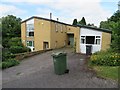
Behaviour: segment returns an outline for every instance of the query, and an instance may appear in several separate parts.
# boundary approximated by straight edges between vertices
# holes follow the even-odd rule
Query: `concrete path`
[[[117,82],[114,81],[97,78],[95,74],[87,69],[86,62],[86,58],[88,58],[84,55],[76,54],[73,53],[71,49],[67,48],[68,49],[63,49],[51,51],[49,51],[45,53],[34,56],[23,60],[20,65],[14,67],[8,68],[10,69],[3,70],[2,74],[3,82],[3,88],[117,88],[118,85]],[[67,52],[67,65],[69,70],[70,70],[68,74],[60,75],[58,75],[54,74],[54,69],[53,62],[51,54],[54,52],[58,52],[56,51],[63,51]]]

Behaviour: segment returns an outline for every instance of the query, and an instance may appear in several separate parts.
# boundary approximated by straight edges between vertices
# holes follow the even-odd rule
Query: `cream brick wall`
[[[50,26],[50,22],[45,20],[35,18],[34,21],[34,29],[35,27],[34,32],[34,40],[35,50],[43,50],[43,42],[48,42],[49,43],[49,47],[51,47],[50,44],[50,28],[51,30]]]
[[[112,34],[108,33],[103,32],[102,35],[102,43],[101,50],[108,50],[106,49],[110,48],[111,40],[111,35]]]
[[[23,45],[26,45],[26,23],[25,22],[21,24],[21,38]]]

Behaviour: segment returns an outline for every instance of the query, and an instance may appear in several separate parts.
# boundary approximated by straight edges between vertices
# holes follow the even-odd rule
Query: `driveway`
[[[62,49],[61,49],[50,51],[38,55],[32,56],[34,57],[27,58],[22,61],[20,65],[14,67],[8,68],[10,69],[3,70],[2,74],[3,88],[117,88],[118,85],[117,82],[109,80],[101,79],[102,78],[97,78],[95,74],[87,69],[86,63],[87,57],[86,55],[77,54],[73,53],[71,49],[69,48],[64,48]],[[51,54],[54,52],[58,52],[59,51],[63,51],[67,52],[67,66],[69,70],[69,73],[67,74],[61,75],[57,75],[54,73],[54,69],[53,62]]]

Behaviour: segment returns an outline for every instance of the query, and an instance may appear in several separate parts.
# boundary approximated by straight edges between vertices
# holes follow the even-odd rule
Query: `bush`
[[[94,65],[98,65],[109,66],[119,66],[120,64],[120,53],[116,53],[107,51],[106,52],[104,51],[100,51],[102,52],[98,52],[92,55],[90,59],[90,63]]]
[[[7,68],[17,65],[20,63],[18,60],[11,58],[6,61],[1,62],[0,64],[0,68],[4,69]]]
[[[2,54],[2,61],[5,61],[10,58],[15,58],[15,55],[11,53],[8,49],[4,49],[3,47]]]
[[[23,45],[21,41],[21,38],[19,37],[13,37],[15,38],[11,38],[8,42],[8,45],[9,47],[14,46],[22,46],[23,48]]]
[[[19,53],[30,52],[31,51],[30,48],[19,46],[11,46],[9,50],[10,50],[11,53],[15,54]]]

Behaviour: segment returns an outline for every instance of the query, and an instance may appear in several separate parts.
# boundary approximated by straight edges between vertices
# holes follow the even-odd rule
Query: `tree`
[[[108,21],[112,21],[116,22],[120,21],[120,11],[116,11],[108,20]]]
[[[119,47],[120,43],[120,21],[118,22],[117,22],[116,26],[112,29],[114,29],[114,31],[113,35],[114,39],[112,43],[112,49],[113,47],[115,51],[120,53],[120,45]]]
[[[120,46],[119,48],[120,42],[120,12],[118,11],[116,11],[111,17],[106,20],[108,21],[101,21],[100,24],[100,28],[110,29],[112,32],[112,46],[111,44],[112,49],[116,52],[120,52]]]
[[[16,17],[17,16],[9,15],[5,17],[2,17],[2,43],[3,47],[7,47],[7,42],[10,38],[15,37],[20,37],[21,35],[21,19]]]
[[[73,21],[73,25],[77,25],[77,19],[74,19]]]
[[[77,24],[86,25],[86,21],[84,17],[82,17],[81,21],[77,22],[79,23]]]

